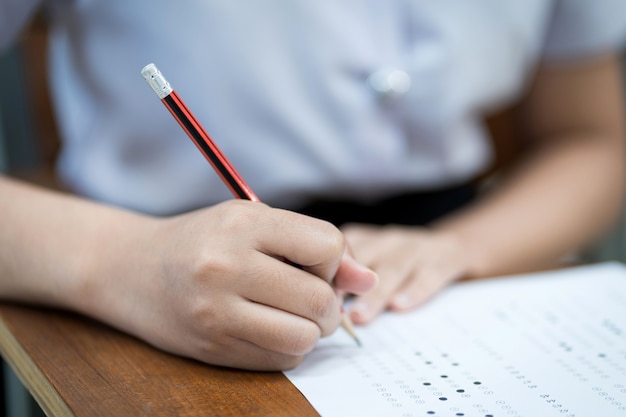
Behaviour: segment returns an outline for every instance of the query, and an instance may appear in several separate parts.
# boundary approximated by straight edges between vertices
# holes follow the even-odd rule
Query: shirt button
[[[392,98],[401,96],[407,93],[411,87],[411,78],[405,71],[398,69],[382,69],[372,73],[368,78],[368,84],[377,95],[383,98]]]

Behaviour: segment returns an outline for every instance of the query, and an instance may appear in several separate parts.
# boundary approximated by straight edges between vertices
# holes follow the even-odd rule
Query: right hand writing
[[[306,353],[313,349],[318,339],[335,331],[340,323],[340,301],[337,292],[364,293],[376,284],[376,275],[346,255],[346,243],[340,231],[328,223],[288,211],[271,208],[261,203],[233,200],[209,208],[170,218],[152,219],[135,236],[130,247],[124,248],[121,262],[126,265],[124,275],[110,280],[102,302],[115,309],[107,312],[116,326],[121,327],[162,349],[212,364],[259,370],[289,369],[298,364]]]

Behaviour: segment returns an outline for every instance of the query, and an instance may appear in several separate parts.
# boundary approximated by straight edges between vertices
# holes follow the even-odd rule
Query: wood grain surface
[[[0,351],[48,416],[169,416],[293,416],[306,417],[318,415],[308,402],[282,373],[251,372],[215,367],[162,352],[132,337],[90,319],[66,312],[0,303]]]

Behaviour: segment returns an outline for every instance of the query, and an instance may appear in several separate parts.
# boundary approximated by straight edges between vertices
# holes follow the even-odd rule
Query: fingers
[[[250,342],[262,349],[289,356],[301,356],[311,351],[315,346],[317,342],[322,335],[319,326],[314,322],[305,318],[263,305],[251,303],[243,303],[239,310],[239,316],[247,318],[232,325],[231,336]]]
[[[341,231],[328,222],[284,210],[270,208],[262,204],[236,201],[228,203],[228,209],[231,213],[237,210],[233,229],[238,229],[230,235],[246,234],[251,240],[255,250],[275,258],[296,265],[329,283],[332,282],[339,289],[359,294],[367,291],[376,285],[377,278],[374,272],[355,261],[353,257],[346,255],[346,241]]]
[[[282,312],[265,306],[257,305],[241,300],[236,313],[231,312],[226,322],[219,326],[208,325],[205,332],[209,337],[198,338],[197,343],[188,355],[200,361],[212,364],[261,371],[284,370],[293,368],[301,361],[305,354],[311,351],[315,346],[320,336],[320,330],[315,324],[305,319]]]
[[[389,309],[396,311],[405,311],[413,309],[422,305],[438,293],[450,283],[462,278],[462,271],[441,265],[436,268],[424,268],[420,271],[416,271],[412,276],[408,276],[389,301]]]
[[[218,251],[231,250],[241,256],[252,250],[301,266],[306,270],[328,282],[332,280],[339,265],[346,247],[345,240],[342,233],[330,223],[285,210],[271,208],[262,203],[239,200],[231,200],[212,207],[204,212],[207,225],[199,225],[206,227],[215,236],[219,237],[220,246],[212,249]],[[189,233],[197,233],[197,230],[190,230]]]
[[[370,291],[377,286],[379,281],[378,274],[371,269],[357,262],[351,255],[345,253],[340,264],[333,282],[335,289],[342,293],[360,294],[364,294]]]
[[[406,257],[397,252],[393,253],[388,253],[381,250],[379,254],[383,258],[378,258],[370,263],[371,268],[374,269],[381,278],[379,283],[373,290],[366,294],[356,298],[350,310],[350,316],[356,324],[364,324],[370,322],[389,306],[390,301],[406,280],[409,280],[416,275],[416,271],[413,270],[414,264],[406,262],[399,262],[395,263],[388,260],[392,257],[401,259]]]
[[[262,349],[251,343],[243,340],[232,338],[228,343],[221,347],[221,351],[217,355],[211,354],[191,355],[194,359],[215,365],[255,371],[283,371],[291,369],[297,366],[303,359],[305,355],[297,355],[293,356]]]
[[[331,283],[335,280],[339,291],[362,293],[376,284],[376,275],[346,255],[346,242],[341,232],[329,223],[283,210],[273,209],[263,204],[243,201],[231,201],[164,221],[157,231],[161,245],[157,246],[159,263],[155,273],[159,278],[144,308],[144,315],[151,324],[149,331],[141,332],[145,339],[167,350],[214,364],[252,369],[285,369],[295,366],[314,346],[319,338],[335,331],[341,322],[340,301]]]
[[[285,259],[327,282],[332,282],[337,291],[356,294],[363,294],[375,287],[378,282],[378,277],[375,272],[359,263],[346,251],[346,242],[341,232],[330,223],[291,212],[282,210],[274,210],[278,215],[271,218],[267,227],[272,229],[271,239],[260,240],[256,248],[261,252],[279,259]],[[293,290],[294,281],[284,284]],[[275,239],[277,229],[281,232],[280,239]]]
[[[316,276],[299,268],[262,254],[256,254],[250,261],[250,265],[256,266],[244,272],[249,278],[245,287],[240,290],[240,295],[250,301],[300,317],[318,326],[319,333],[323,336],[331,334],[338,326],[341,320],[340,305],[338,298],[330,285]]]
[[[404,311],[420,306],[450,283],[464,276],[467,266],[467,261],[463,253],[461,244],[453,237],[418,228],[394,227],[381,227],[353,225],[344,229],[344,233],[358,260],[374,270],[380,276],[380,284],[370,292],[355,299],[351,307],[350,315],[355,324],[363,324],[369,322],[386,309]]]
[[[391,268],[389,263],[379,262],[388,256],[388,250],[393,247],[389,234],[380,234],[379,228],[362,225],[357,227],[348,227],[343,230],[345,236],[358,259],[374,270],[380,279],[375,288],[365,295],[356,298],[352,304],[349,314],[355,324],[364,324],[371,321],[381,312],[386,309],[388,300],[399,285],[398,281],[406,272],[401,274],[397,270],[398,264]]]
[[[339,266],[346,247],[346,243],[342,233],[330,223],[284,210],[274,209],[275,213],[267,219],[264,225],[265,230],[259,231],[265,238],[259,242],[257,249],[269,255],[284,259],[301,266],[306,270],[328,282],[332,281]]]
[[[202,318],[203,323],[192,343],[192,357],[213,364],[257,370],[280,370],[289,369],[297,365],[305,354],[312,350],[322,335],[317,323],[302,317],[278,309],[240,298],[231,300],[218,310],[208,309],[197,316]],[[201,337],[202,333],[211,337]]]

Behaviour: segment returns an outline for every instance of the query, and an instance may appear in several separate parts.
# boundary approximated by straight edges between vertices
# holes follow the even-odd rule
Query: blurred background
[[[13,47],[0,53],[0,171],[21,178],[54,188],[61,187],[54,175],[54,163],[59,147],[59,139],[49,98],[46,80],[46,20],[44,15],[37,15]],[[487,117],[486,122],[492,133],[496,154],[496,161],[484,178],[492,176],[509,165],[522,146],[520,132],[516,127],[511,108],[500,113]],[[4,388],[1,392],[0,416],[44,416],[10,368],[3,363]],[[626,261],[626,212],[620,222],[602,239],[583,253],[576,255],[575,262],[595,262],[611,260]],[[626,64],[623,71],[626,77]],[[626,63],[626,52],[623,59]]]

